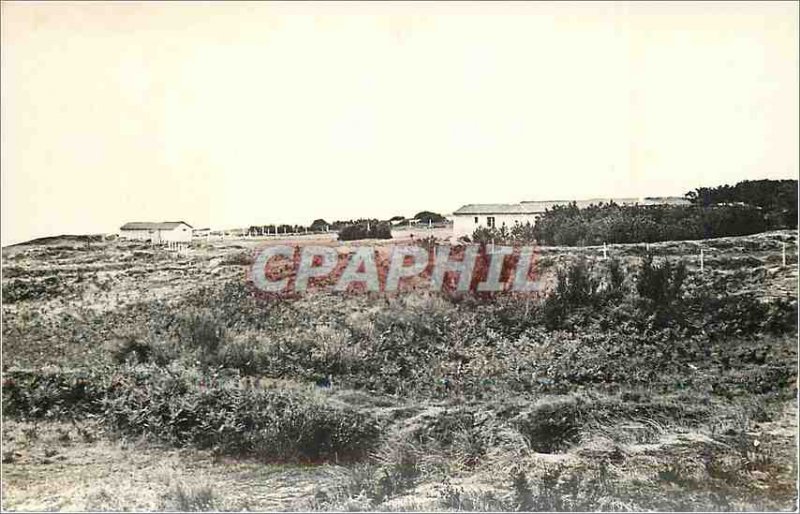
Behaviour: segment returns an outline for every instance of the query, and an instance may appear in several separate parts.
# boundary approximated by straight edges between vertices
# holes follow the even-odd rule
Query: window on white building
[[[487,226],[490,228],[494,228],[495,226],[495,217],[491,216],[489,217],[487,217]]]
[[[479,219],[476,215],[474,218],[474,223],[476,223],[476,225],[479,221]]]

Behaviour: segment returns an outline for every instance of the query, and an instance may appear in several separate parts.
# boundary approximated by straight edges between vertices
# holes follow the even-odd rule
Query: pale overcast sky
[[[310,223],[314,218],[389,217],[428,209],[448,213],[466,203],[617,196],[680,195],[695,187],[762,178],[798,177],[798,2],[674,3],[284,3],[2,3],[2,240],[6,244],[46,234],[113,232],[125,221],[182,219],[196,226],[234,226],[273,222]]]

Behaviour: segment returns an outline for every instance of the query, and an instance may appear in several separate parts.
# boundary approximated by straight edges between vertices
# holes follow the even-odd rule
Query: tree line
[[[421,211],[412,218],[406,218],[402,216],[395,216],[388,220],[381,220],[374,218],[363,218],[347,220],[337,220],[330,223],[324,219],[316,219],[309,226],[281,224],[251,225],[247,230],[247,235],[258,236],[279,234],[337,232],[340,240],[375,239],[390,239],[392,222],[401,224],[405,221],[411,220],[421,224],[446,222],[446,218],[442,215],[431,211]]]
[[[685,194],[691,205],[620,205],[610,202],[580,208],[574,203],[549,209],[534,223],[499,229],[478,229],[472,239],[479,242],[494,240],[497,244],[535,242],[547,245],[598,245],[604,243],[633,243],[675,240],[691,240],[752,234],[764,231],[797,227],[797,180],[760,180],[740,182],[734,186],[727,185],[713,188],[700,188]]]

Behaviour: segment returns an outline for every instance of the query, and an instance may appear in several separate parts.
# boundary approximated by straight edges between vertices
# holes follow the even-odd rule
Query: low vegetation
[[[154,254],[136,256],[141,249],[124,247],[127,269],[105,269],[102,256],[75,249],[35,250],[9,262],[21,275],[3,280],[59,278],[59,295],[22,297],[3,306],[3,412],[10,429],[3,434],[5,508],[33,483],[26,469],[38,466],[56,474],[57,458],[76,459],[87,449],[138,441],[137,453],[157,451],[187,459],[208,454],[209,469],[230,480],[243,480],[244,468],[270,471],[280,492],[261,502],[253,492],[268,480],[261,474],[248,483],[249,505],[230,498],[242,487],[210,487],[189,477],[158,484],[148,506],[168,510],[631,510],[742,510],[791,508],[794,502],[797,299],[795,268],[781,266],[775,250],[796,232],[720,240],[701,274],[688,242],[615,248],[608,260],[581,249],[542,249],[535,262],[547,289],[542,295],[442,295],[421,291],[399,295],[312,293],[289,298],[263,297],[242,279],[248,264],[244,247],[226,246],[216,267],[198,258],[162,261],[152,272]],[[63,505],[121,510],[132,506],[105,489]],[[162,297],[120,294],[121,284],[150,291],[166,283]],[[83,485],[48,493],[47,497],[70,496]],[[68,272],[53,273],[59,262],[69,262]],[[287,485],[307,477],[301,488]],[[75,267],[87,268],[77,281]]]

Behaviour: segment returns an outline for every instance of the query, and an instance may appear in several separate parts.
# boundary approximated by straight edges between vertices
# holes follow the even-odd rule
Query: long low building
[[[123,225],[120,229],[119,237],[122,239],[146,241],[156,244],[168,242],[192,242],[193,227],[184,221],[175,221],[173,222],[130,222]]]
[[[453,235],[457,238],[472,235],[477,228],[492,228],[511,227],[518,223],[522,224],[529,223],[533,226],[542,214],[556,206],[564,206],[575,203],[579,209],[594,205],[613,202],[619,205],[689,205],[689,201],[680,197],[646,197],[642,198],[598,198],[583,200],[525,201],[515,204],[468,204],[453,212]]]

